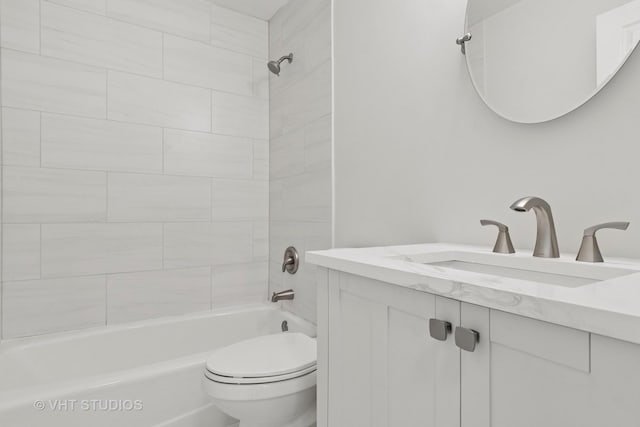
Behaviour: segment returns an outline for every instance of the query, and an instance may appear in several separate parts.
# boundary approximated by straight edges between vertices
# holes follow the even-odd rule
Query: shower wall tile
[[[41,13],[41,51],[44,55],[102,67],[156,77],[162,77],[162,33],[129,24],[102,16],[48,3],[43,1]]]
[[[42,114],[42,166],[60,168],[112,171],[161,173],[163,153],[162,142],[162,129],[155,127],[101,120],[49,114]]]
[[[106,174],[101,172],[95,172],[4,166],[3,171],[3,223],[23,223],[94,222],[104,221],[106,216]]]
[[[269,99],[269,70],[264,60],[254,58],[253,61],[252,72],[253,70],[253,96],[263,99]]]
[[[253,228],[252,222],[214,222],[212,228],[213,255],[212,264],[216,266],[228,264],[245,263],[253,261],[253,247],[254,243]]]
[[[260,221],[253,221],[253,257],[254,261],[265,261],[265,262],[269,260],[269,224],[268,220],[264,220]]]
[[[249,56],[203,43],[169,35],[165,35],[164,40],[164,75],[165,79],[207,88],[249,96],[253,95],[253,59]]]
[[[241,14],[231,10],[213,5],[211,8],[211,43],[214,45],[246,54],[264,60],[268,59],[269,45],[268,23],[259,19]]]
[[[90,117],[102,118],[106,117],[106,70],[99,68],[56,59],[3,49],[2,54],[2,100],[3,106],[20,108]]]
[[[165,268],[179,268],[188,267],[207,266],[212,264],[213,256],[213,248],[212,239],[213,225],[210,221],[205,223],[176,223],[164,224],[164,240],[163,244],[164,262]]]
[[[233,180],[223,179],[214,179],[212,188],[213,220],[218,221],[251,220],[265,220],[268,218],[269,206],[269,183],[265,181]]]
[[[120,19],[134,24],[201,41],[209,41],[210,21],[209,15],[210,11],[210,3],[204,0],[107,0],[107,12],[108,16]]]
[[[106,0],[47,0],[49,2],[65,6],[98,14],[105,15],[106,13]]]
[[[169,222],[192,221],[205,221],[211,219],[211,181],[206,178],[159,175],[129,174],[110,173],[108,181],[108,217],[111,222]]]
[[[2,240],[3,249],[2,264],[2,280],[6,281],[36,279],[40,278],[40,224],[8,224],[3,227]]]
[[[27,166],[40,166],[40,113],[35,111],[13,109],[11,108],[2,108],[2,164],[6,165]]]
[[[132,223],[126,224],[42,224],[42,255],[42,277],[64,277],[135,271],[158,270],[162,268],[162,224],[154,224]]]
[[[202,131],[211,131],[211,90],[129,74],[109,71],[108,82],[108,118],[114,120],[189,130]]]
[[[190,269],[155,271],[108,275],[107,280],[107,324],[121,323],[207,310],[211,308],[211,271],[210,267]]]
[[[265,262],[231,265],[222,266],[213,268],[212,280],[211,284],[212,288],[213,304],[213,308],[218,308],[232,305],[258,303],[267,301],[268,295],[267,289],[265,283],[268,273],[268,264]]]
[[[269,158],[269,146],[270,144],[268,140],[254,140],[253,145],[253,179],[258,180],[269,180],[270,159]]]
[[[1,169],[0,286],[0,340],[199,311],[224,306],[264,301],[268,292],[269,244],[269,122],[270,75],[266,66],[269,38],[267,22],[213,6],[209,0],[0,0],[0,131]]]
[[[242,96],[220,92],[213,92],[213,131],[214,133],[259,139],[268,139],[269,131],[269,104],[268,100],[258,98]]]
[[[270,144],[270,173],[271,179],[279,179],[303,173],[305,166],[305,129],[302,127],[283,135],[271,139]]]
[[[87,277],[10,282],[3,283],[3,339],[12,338],[100,326],[104,325],[106,320],[105,313],[106,300],[105,295],[105,276]]]
[[[165,129],[164,134],[164,163],[165,173],[180,175],[237,178],[252,178],[254,160],[253,143],[250,139],[211,134]]]
[[[327,0],[310,0],[302,2],[291,2],[279,11],[270,22],[270,52],[294,53],[294,62],[286,65],[280,77],[270,76],[270,211],[269,215],[270,291],[277,291],[290,288],[296,291],[296,300],[283,302],[283,307],[310,321],[316,321],[315,266],[305,264],[305,251],[327,249],[332,246],[332,151],[331,2]],[[281,274],[279,261],[289,245],[295,246],[301,255],[300,267],[296,275]]]
[[[39,24],[40,4],[40,0],[0,0],[0,45],[3,47],[39,54],[40,46],[40,31]]]
[[[175,268],[201,266],[215,266],[240,263],[249,263],[254,261],[253,249],[254,245],[254,235],[252,222],[210,222],[208,223],[177,223],[164,225],[164,262],[165,268]]]

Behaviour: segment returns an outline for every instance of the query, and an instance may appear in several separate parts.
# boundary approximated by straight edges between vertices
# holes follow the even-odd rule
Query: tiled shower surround
[[[269,146],[268,23],[215,6],[203,0],[0,0],[1,12],[2,180],[2,338],[6,339],[210,309],[231,304],[266,301],[268,269]],[[325,110],[315,119],[304,120],[305,150],[317,149],[312,133],[328,116]],[[317,176],[310,170],[300,171],[303,181],[314,185]],[[288,185],[287,179],[275,181],[276,185]],[[290,135],[277,126],[273,132]]]
[[[283,63],[281,77],[271,76],[270,117],[270,285],[271,291],[293,288],[296,293],[294,301],[283,303],[285,308],[304,318],[315,322],[316,314],[315,266],[307,265],[303,255],[306,250],[332,248],[332,114],[331,0],[291,1],[270,20],[270,52],[273,59],[294,52],[293,64]],[[295,275],[283,274],[281,268],[284,251],[290,245],[294,245],[301,254],[300,268]]]

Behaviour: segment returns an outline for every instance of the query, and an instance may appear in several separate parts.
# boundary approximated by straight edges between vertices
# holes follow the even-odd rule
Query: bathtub
[[[137,427],[227,427],[236,425],[237,421],[226,416],[216,409],[204,393],[201,385],[206,357],[212,350],[242,340],[262,335],[281,332],[282,321],[287,320],[289,330],[315,336],[315,326],[290,314],[268,305],[254,305],[175,317],[50,336],[8,341],[0,344],[0,427],[74,426]]]

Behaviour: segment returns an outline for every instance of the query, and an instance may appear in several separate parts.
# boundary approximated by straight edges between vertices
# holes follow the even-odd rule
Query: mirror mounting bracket
[[[466,55],[466,52],[465,43],[471,40],[472,39],[472,35],[471,33],[467,33],[462,36],[456,39],[456,44],[460,46],[461,46],[461,51],[463,55]]]

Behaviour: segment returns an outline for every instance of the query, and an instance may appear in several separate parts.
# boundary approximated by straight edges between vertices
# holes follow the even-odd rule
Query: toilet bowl
[[[220,349],[211,354],[207,360],[205,374],[203,382],[205,390],[219,409],[240,421],[240,427],[310,427],[316,423],[316,340],[301,333],[280,333],[260,337],[240,342]]]

